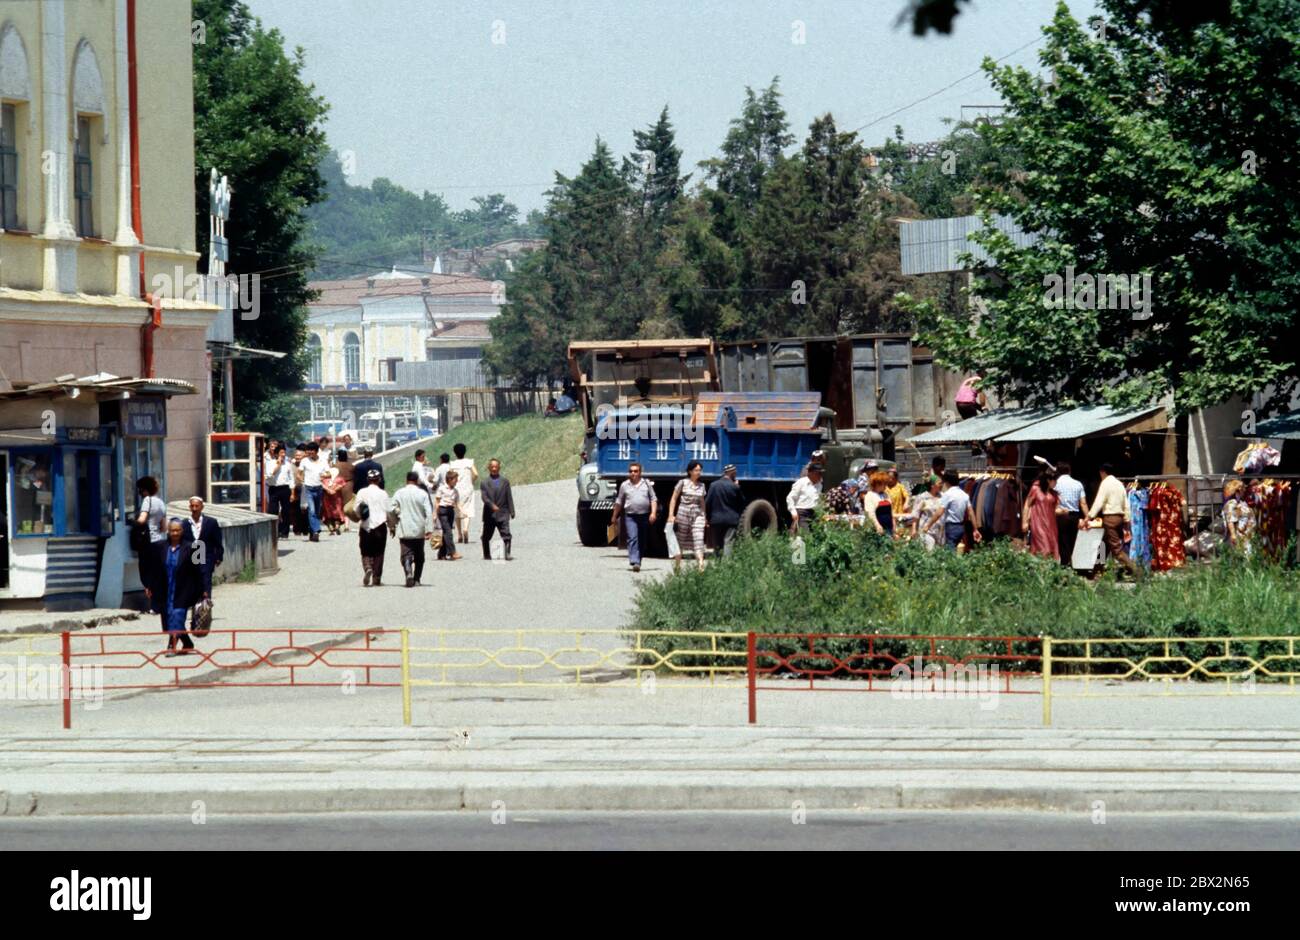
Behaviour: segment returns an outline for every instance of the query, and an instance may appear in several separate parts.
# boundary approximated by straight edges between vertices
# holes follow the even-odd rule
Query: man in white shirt
[[[414,471],[409,471],[406,478],[406,484],[393,495],[390,506],[397,518],[395,532],[401,546],[401,559],[408,588],[419,585],[425,562],[424,541],[432,530],[432,505],[428,491],[421,485],[419,475]]]
[[[943,524],[941,544],[954,549],[963,541],[965,533],[965,525],[968,521],[972,527],[974,542],[982,542],[982,535],[978,529],[969,496],[960,488],[960,478],[955,471],[947,471],[943,474],[944,488],[939,499],[940,508],[930,528]]]
[[[328,462],[319,455],[319,445],[313,442],[307,445],[307,455],[298,465],[307,499],[310,541],[318,543],[323,507],[323,491],[322,478],[329,468]]]
[[[428,490],[433,470],[427,463],[426,453],[422,448],[415,452],[411,470],[417,473],[420,477],[420,484]]]
[[[801,477],[793,484],[787,497],[787,506],[792,519],[792,531],[797,534],[809,525],[820,499],[822,491],[823,465],[813,462],[807,467],[806,475]]]
[[[287,450],[283,444],[277,444],[275,451],[269,456],[269,467],[266,473],[268,492],[268,511],[278,517],[278,535],[282,540],[290,535],[291,509],[291,497],[294,478],[294,468],[287,455]]]
[[[389,496],[379,484],[381,474],[376,470],[370,470],[366,484],[356,493],[356,512],[361,516],[359,541],[364,575],[363,586],[381,586],[384,559],[387,536],[387,520],[390,504]]]
[[[1059,499],[1057,514],[1058,547],[1061,563],[1067,567],[1071,567],[1074,550],[1086,506],[1084,485],[1071,476],[1071,465],[1065,461],[1059,461],[1056,467],[1058,477],[1054,487]]]

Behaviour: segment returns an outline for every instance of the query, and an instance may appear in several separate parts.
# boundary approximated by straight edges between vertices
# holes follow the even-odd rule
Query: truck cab
[[[712,340],[699,338],[682,339],[574,342],[569,345],[568,362],[571,380],[585,426],[582,465],[577,476],[577,529],[580,542],[588,547],[609,545],[608,528],[618,481],[600,473],[596,458],[596,427],[601,418],[619,408],[642,405],[691,407],[701,392],[718,390],[718,373]]]

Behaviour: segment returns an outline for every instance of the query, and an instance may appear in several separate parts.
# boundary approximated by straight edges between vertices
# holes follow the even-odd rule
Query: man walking
[[[1114,476],[1113,465],[1104,462],[1099,469],[1101,482],[1091,508],[1086,514],[1085,521],[1080,523],[1081,528],[1091,519],[1100,517],[1103,524],[1103,537],[1109,554],[1128,570],[1131,576],[1137,577],[1137,569],[1124,548],[1126,529],[1132,520],[1127,495],[1122,482]]]
[[[731,555],[738,526],[746,504],[744,496],[736,480],[736,465],[728,464],[723,469],[721,477],[708,487],[705,499],[706,516],[713,539],[716,556],[727,557]]]
[[[319,445],[315,442],[310,442],[307,447],[307,457],[302,460],[299,467],[306,496],[308,513],[309,539],[313,542],[318,542],[323,510],[323,477],[329,468],[328,462],[320,456]]]
[[[629,478],[621,484],[617,493],[610,523],[616,526],[621,512],[626,518],[625,526],[629,561],[632,572],[640,572],[643,545],[657,516],[657,498],[652,484],[642,478],[642,466],[634,461],[628,468]]]
[[[787,505],[792,521],[792,534],[797,534],[810,526],[814,511],[820,499],[822,489],[823,465],[814,462],[809,464],[806,470],[806,475],[801,477],[793,484],[787,497]]]
[[[504,560],[511,561],[511,543],[510,520],[514,518],[515,512],[509,481],[500,475],[501,465],[498,459],[494,458],[489,461],[488,468],[489,476],[481,483],[480,492],[483,503],[483,524],[481,540],[484,560],[491,560],[490,545],[494,530],[500,532],[504,549]]]
[[[412,468],[410,469],[419,475],[420,479],[420,485],[424,486],[428,489],[430,476],[432,469],[428,465],[426,459],[426,453],[423,449],[415,450]]]
[[[975,525],[975,517],[969,496],[961,488],[959,475],[954,471],[946,471],[943,476],[944,488],[939,499],[939,508],[929,529],[942,525],[943,529],[936,541],[944,546],[955,549],[964,539],[967,521],[973,529],[973,540],[978,543],[982,541],[982,535]]]
[[[354,474],[356,479],[368,480],[370,471],[379,471],[378,484],[381,488],[386,488],[382,464],[373,459],[374,451],[373,446],[366,446],[361,449],[363,460],[355,465]]]
[[[277,443],[267,475],[269,505],[268,510],[278,517],[278,534],[281,539],[287,538],[290,532],[291,512],[292,505],[291,498],[294,475],[294,469],[288,458],[286,446]]]
[[[431,504],[428,492],[421,484],[419,474],[411,470],[406,476],[406,484],[393,495],[390,506],[397,518],[394,533],[401,544],[401,561],[406,577],[406,587],[412,587],[420,583],[425,560],[425,539],[431,531]]]
[[[389,497],[380,484],[379,470],[370,470],[365,485],[356,493],[356,511],[360,517],[359,532],[359,544],[363,570],[363,586],[381,586],[387,535],[387,521],[390,504]]]
[[[224,556],[224,546],[220,526],[216,519],[203,514],[204,500],[196,495],[189,499],[190,517],[182,526],[181,544],[186,560],[198,566],[202,588],[202,598],[210,602],[212,598],[212,582],[214,570],[222,563]],[[196,615],[191,612],[191,623],[193,627]]]
[[[1056,465],[1058,476],[1055,486],[1059,501],[1056,519],[1057,525],[1059,554],[1062,565],[1072,568],[1072,558],[1085,506],[1085,489],[1081,482],[1071,476],[1071,465],[1064,460]]]

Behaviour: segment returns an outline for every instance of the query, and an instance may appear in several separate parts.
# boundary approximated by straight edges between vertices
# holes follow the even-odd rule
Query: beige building
[[[486,325],[498,315],[505,298],[503,284],[465,275],[411,274],[394,269],[364,278],[310,282],[309,287],[318,293],[317,299],[308,305],[308,388],[361,388],[398,382],[399,363],[430,362],[455,363],[466,376],[477,375],[483,347],[492,339]],[[456,385],[484,385],[484,381],[465,381]]]
[[[0,4],[0,467],[6,487],[0,499],[0,600],[45,598],[49,607],[117,596],[136,585],[125,541],[138,477],[157,476],[168,500],[199,492],[210,411],[206,334],[218,308],[184,296],[184,279],[196,272],[191,17],[188,0],[33,0]]]

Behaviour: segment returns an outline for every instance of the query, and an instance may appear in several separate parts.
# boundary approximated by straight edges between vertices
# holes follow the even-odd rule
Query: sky
[[[895,25],[903,0],[294,0],[246,0],[253,13],[305,53],[305,76],[331,105],[325,128],[332,146],[349,157],[350,182],[361,185],[383,176],[411,190],[439,192],[455,210],[468,207],[473,196],[501,192],[524,211],[542,207],[556,171],[572,176],[590,155],[598,135],[619,155],[633,151],[632,131],[652,124],[667,104],[686,170],[717,153],[731,119],[739,114],[745,87],[763,88],[778,74],[792,129],[801,142],[812,119],[829,111],[842,129],[858,129],[867,144],[879,144],[901,123],[909,140],[934,140],[945,133],[944,121],[974,114],[962,106],[995,104],[998,99],[978,68],[985,56],[1036,69],[1042,25],[1050,19],[1057,0],[978,0],[965,6],[950,36],[913,37],[908,25]],[[1097,12],[1094,0],[1069,0],[1070,11],[1081,20]]]

